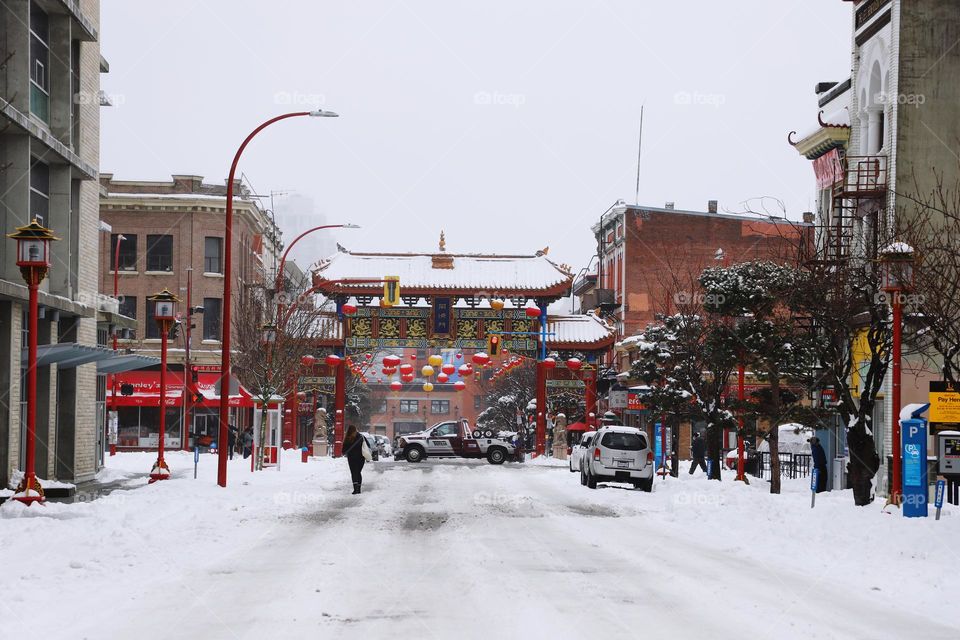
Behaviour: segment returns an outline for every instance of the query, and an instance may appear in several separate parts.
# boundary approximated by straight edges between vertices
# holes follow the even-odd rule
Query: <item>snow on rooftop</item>
[[[560,316],[548,316],[547,325],[547,331],[557,334],[548,338],[549,343],[577,343],[588,344],[602,341],[609,338],[613,333],[613,329],[602,320],[592,313],[582,315]]]
[[[452,261],[452,268],[434,268],[434,254],[369,254],[342,252],[331,257],[327,263],[320,266],[318,275],[327,280],[350,278],[381,278],[387,275],[399,276],[402,289],[458,289],[469,288],[489,291],[490,295],[496,295],[499,291],[548,289],[571,280],[572,276],[564,272],[544,255],[522,256],[505,256],[462,254],[436,254]],[[370,284],[364,286],[380,289],[382,284]]]

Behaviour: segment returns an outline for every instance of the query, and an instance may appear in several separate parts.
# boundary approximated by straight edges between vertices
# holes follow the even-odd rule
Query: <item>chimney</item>
[[[802,217],[804,223],[811,224],[815,222],[815,217],[813,212],[803,212]]]
[[[665,203],[664,208],[668,210],[674,210],[675,208],[675,202],[670,201]]]
[[[718,212],[718,200],[708,200],[707,211],[709,213],[714,213],[714,214]]]

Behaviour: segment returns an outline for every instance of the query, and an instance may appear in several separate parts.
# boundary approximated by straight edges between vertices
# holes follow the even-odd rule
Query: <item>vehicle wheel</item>
[[[587,474],[587,480],[586,484],[589,489],[596,489],[597,485],[597,479],[590,474]]]
[[[506,459],[506,454],[505,450],[500,447],[493,447],[488,452],[488,461],[492,464],[496,465],[503,464]]]
[[[580,475],[580,482],[582,486],[586,486],[587,484],[587,479],[585,471],[581,466]]]
[[[406,459],[408,462],[415,463],[421,462],[426,456],[424,450],[418,446],[414,446],[409,448],[406,452]]]
[[[635,486],[636,486],[645,492],[652,492],[653,484],[653,477],[648,479],[643,479],[637,482]]]

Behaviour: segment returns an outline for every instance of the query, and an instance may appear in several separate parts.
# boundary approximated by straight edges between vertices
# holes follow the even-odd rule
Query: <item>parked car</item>
[[[378,447],[376,439],[376,436],[367,432],[361,432],[360,435],[362,435],[365,439],[371,452],[373,461],[378,461],[380,456],[379,455]]]
[[[583,434],[579,444],[573,445],[569,457],[569,468],[571,473],[579,472],[581,469],[581,462],[584,456],[591,450],[590,446],[597,432],[593,431],[588,431]]]
[[[591,447],[581,459],[581,483],[591,489],[595,489],[598,482],[615,482],[628,483],[647,492],[652,491],[654,475],[654,453],[648,443],[646,433],[638,429],[619,425],[607,425],[599,429],[593,439]]]
[[[377,444],[377,448],[380,458],[388,458],[392,456],[393,447],[389,439],[383,435],[374,435]]]

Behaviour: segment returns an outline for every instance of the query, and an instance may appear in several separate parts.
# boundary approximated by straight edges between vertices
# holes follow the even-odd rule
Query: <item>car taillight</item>
[[[595,448],[593,455],[593,459],[596,461],[600,461],[600,448],[598,447],[599,448]]]
[[[647,464],[653,464],[654,462],[654,453],[651,451],[649,451],[647,457]]]

